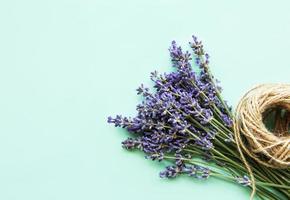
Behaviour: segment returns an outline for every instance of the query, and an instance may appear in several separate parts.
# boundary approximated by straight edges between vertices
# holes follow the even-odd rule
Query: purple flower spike
[[[128,139],[122,142],[122,147],[129,150],[135,149],[139,149],[137,148],[141,149],[142,145],[141,147],[141,143],[138,139],[128,138]]]
[[[175,166],[168,166],[164,171],[160,172],[160,177],[163,178],[174,178],[181,173],[181,169],[179,167]]]
[[[232,119],[228,116],[229,115],[224,114],[220,117],[222,117],[224,124],[228,127],[232,127],[233,123]]]
[[[122,121],[123,123],[122,116],[121,115],[117,115],[116,118],[112,118],[111,116],[107,118],[109,119],[107,121],[108,123],[112,123],[116,126],[114,127],[118,127],[122,126]]]
[[[251,181],[248,176],[244,175],[243,177],[237,177],[236,180],[238,183],[244,186],[250,186],[251,185]]]
[[[150,96],[149,89],[150,88],[145,88],[143,84],[141,84],[141,86],[136,89],[137,93],[137,95],[142,95],[145,96],[143,97]]]

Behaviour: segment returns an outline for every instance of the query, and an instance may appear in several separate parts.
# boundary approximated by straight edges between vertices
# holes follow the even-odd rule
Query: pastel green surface
[[[242,200],[248,199],[249,191],[240,186],[213,179],[203,182],[184,177],[169,181],[160,179],[157,174],[165,166],[144,159],[142,154],[127,152],[121,148],[120,142],[128,136],[126,132],[114,128],[106,123],[107,116],[117,114],[134,115],[136,103],[140,100],[136,95],[135,89],[141,83],[149,84],[149,73],[156,69],[161,72],[171,71],[167,48],[173,38],[185,47],[192,34],[197,34],[203,41],[211,57],[212,72],[221,80],[224,91],[223,95],[231,105],[236,105],[240,97],[255,84],[269,82],[289,82],[290,64],[290,22],[289,4],[286,0],[269,3],[265,1],[226,1],[164,0],[136,1],[132,0],[116,1],[77,0],[23,1],[12,0],[0,2],[0,155],[0,199],[7,200],[103,200],[128,199],[149,200],[204,199]]]

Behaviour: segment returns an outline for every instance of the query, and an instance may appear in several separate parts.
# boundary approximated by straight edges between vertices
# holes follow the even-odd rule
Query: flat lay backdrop
[[[150,84],[149,73],[155,69],[161,72],[172,70],[167,49],[173,38],[185,48],[193,33],[203,40],[206,49],[211,56],[211,67],[213,72],[220,81],[224,89],[223,95],[234,107],[242,95],[255,84],[269,82],[289,82],[290,70],[290,4],[286,1],[244,1],[149,0],[145,1],[127,0],[52,0],[48,1],[30,0],[12,0],[0,2],[0,189],[0,200],[113,200],[118,199],[135,200],[171,200],[204,199],[242,200],[248,199],[249,191],[241,186],[214,179],[199,181],[185,177],[170,181],[158,178],[158,173],[165,166],[145,159],[141,153],[131,153],[122,149],[120,143],[129,135],[124,131],[117,129],[106,123],[107,116],[119,114],[133,116],[139,99],[135,90],[141,83]]]

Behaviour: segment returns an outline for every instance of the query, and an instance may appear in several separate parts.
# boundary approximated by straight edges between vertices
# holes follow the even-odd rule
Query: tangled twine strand
[[[246,159],[243,153],[244,152],[251,157],[257,162],[271,168],[288,168],[290,165],[290,136],[289,132],[290,116],[290,84],[263,84],[255,87],[246,93],[242,98],[237,106],[234,126],[235,138],[240,155],[249,173],[252,183],[252,190],[251,199],[253,199],[256,190],[255,181],[251,168]],[[268,113],[278,108],[287,111],[284,117],[276,115],[274,132],[270,132],[265,125],[263,120]]]

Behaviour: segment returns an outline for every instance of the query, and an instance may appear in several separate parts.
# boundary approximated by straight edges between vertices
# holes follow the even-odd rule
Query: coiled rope
[[[249,173],[251,181],[252,190],[251,199],[253,199],[256,189],[254,176],[250,166],[245,158],[244,153],[245,153],[259,163],[270,168],[286,168],[290,166],[290,136],[289,132],[290,120],[290,84],[263,84],[255,87],[246,93],[242,98],[237,106],[234,121],[234,126],[235,138],[240,155]],[[268,130],[264,123],[264,119],[269,112],[274,110],[278,108],[281,112],[277,112],[275,119],[275,127],[272,132]],[[281,114],[284,109],[284,115],[282,118]]]

